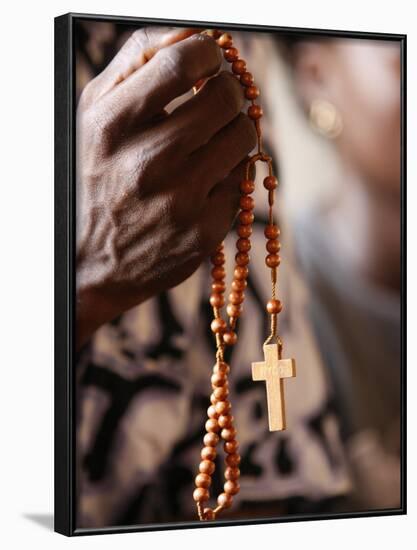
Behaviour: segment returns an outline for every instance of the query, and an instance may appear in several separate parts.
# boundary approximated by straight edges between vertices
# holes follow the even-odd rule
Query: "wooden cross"
[[[265,361],[252,363],[252,377],[254,381],[266,381],[267,400],[269,421],[269,431],[286,430],[285,406],[284,395],[283,379],[296,376],[294,359],[281,359],[280,356],[278,344],[267,344],[263,346],[264,351]]]

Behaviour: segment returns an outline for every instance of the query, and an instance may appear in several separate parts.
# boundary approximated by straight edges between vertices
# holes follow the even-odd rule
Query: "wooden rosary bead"
[[[217,455],[217,452],[215,448],[213,447],[204,447],[201,452],[201,459],[206,460],[214,461]],[[228,464],[231,465],[233,464]]]
[[[225,509],[231,507],[233,501],[233,497],[230,494],[226,493],[222,493],[218,496],[217,501],[218,505]]]
[[[224,415],[220,415],[218,418],[218,424],[222,429],[224,428],[228,429],[232,427],[233,425],[234,418],[232,415],[226,414]]]
[[[222,294],[214,293],[210,296],[210,303],[212,307],[220,308],[224,305],[225,301],[224,297]]]
[[[259,105],[253,104],[248,107],[248,116],[253,120],[257,120],[263,116],[263,111],[261,107]]]
[[[229,428],[223,428],[221,432],[221,436],[223,440],[228,441],[235,439],[237,433],[235,428],[231,427]]]
[[[224,490],[227,494],[231,495],[235,495],[239,492],[240,488],[239,482],[235,481],[229,480],[225,482],[224,486]]]
[[[245,96],[248,100],[252,100],[256,99],[259,95],[260,93],[258,87],[252,85],[252,86],[247,87],[245,90]]]
[[[246,179],[241,181],[240,185],[240,189],[241,193],[247,195],[252,193],[255,189],[255,184],[254,180]]]
[[[213,393],[212,393],[210,397],[210,402],[214,405],[216,404],[218,400],[215,397]]]
[[[237,467],[227,467],[225,470],[224,477],[225,475],[226,480],[234,481],[240,478],[240,469]]]
[[[249,272],[247,267],[245,266],[237,266],[234,271],[234,275],[235,279],[242,280],[246,279],[248,275]]]
[[[225,278],[225,269],[221,266],[216,266],[211,270],[211,274],[214,280],[221,280]]]
[[[213,392],[213,394],[217,401],[222,401],[228,397],[229,393],[229,391],[227,387],[226,386],[222,386],[220,387],[216,387],[216,388]]]
[[[269,239],[266,244],[266,248],[268,252],[273,254],[279,252],[279,251],[281,247],[280,242],[276,239]]]
[[[240,208],[244,210],[252,210],[254,207],[254,200],[251,196],[245,195],[240,198]]]
[[[247,238],[251,236],[252,232],[252,226],[250,225],[238,225],[237,229],[237,233],[239,236],[240,237]]]
[[[251,248],[251,243],[249,239],[247,238],[239,238],[236,244],[236,248],[241,252],[248,252]]]
[[[245,296],[243,292],[239,292],[233,291],[229,294],[229,300],[232,304],[237,305],[243,303]]]
[[[211,484],[211,479],[210,475],[203,473],[199,473],[196,477],[195,479],[195,483],[197,487],[204,488],[209,488]]]
[[[205,446],[216,447],[220,439],[220,437],[215,433],[211,432],[204,435],[203,441]]]
[[[208,520],[212,520],[215,518],[215,514],[213,509],[209,508],[205,508],[203,511],[203,515],[204,519]]]
[[[227,465],[231,467],[236,467],[240,465],[241,459],[240,455],[237,453],[232,453],[234,454],[229,454],[227,455],[225,460]]]
[[[266,308],[268,313],[271,314],[277,314],[281,312],[283,307],[282,302],[276,299],[272,299],[267,302]]]
[[[204,502],[208,500],[209,498],[209,492],[207,489],[201,488],[196,488],[193,493],[193,497],[196,502]]]
[[[243,279],[242,280],[238,279],[234,279],[231,284],[232,290],[240,292],[241,291],[245,290],[247,286],[247,281]]]
[[[235,345],[237,341],[237,335],[233,330],[229,329],[223,335],[223,341],[228,345]]]
[[[225,319],[217,318],[212,321],[211,325],[211,329],[213,333],[222,333],[226,330],[227,326],[225,321],[223,320]]]
[[[216,404],[215,409],[217,415],[225,415],[229,413],[231,409],[231,403],[227,400],[223,400],[225,401],[220,401]]]
[[[270,254],[268,255],[267,256],[265,262],[268,267],[270,268],[277,267],[280,263],[280,256],[276,254]]]
[[[239,58],[239,53],[237,49],[238,48],[233,47],[226,49],[224,52],[224,58],[229,62],[233,62],[238,60]]]
[[[246,71],[246,63],[245,61],[241,59],[236,59],[238,60],[233,61],[231,68],[232,68],[232,72],[237,75],[240,75]]]
[[[212,461],[208,460],[202,460],[199,465],[199,469],[200,473],[206,474],[208,475],[212,475],[215,469],[215,465]]]
[[[224,443],[224,451],[229,454],[235,454],[239,447],[239,444],[237,440],[231,440],[233,441],[228,441]]]
[[[241,224],[244,225],[252,224],[254,220],[254,215],[252,210],[241,210],[238,216],[238,219]]]
[[[250,87],[252,86],[254,81],[253,76],[251,73],[246,71],[242,75],[241,73],[240,80],[241,84],[245,86],[246,87]]]
[[[205,424],[205,428],[207,432],[218,432],[220,429],[220,427],[217,420],[213,418],[209,418],[206,422]]]
[[[227,33],[223,33],[218,39],[217,42],[220,47],[224,49],[226,49],[232,47],[233,41],[231,35]]]
[[[239,266],[245,266],[249,264],[250,258],[249,254],[245,252],[240,252],[235,255],[235,261],[238,267]]]
[[[242,312],[242,307],[238,305],[228,303],[226,310],[229,317],[234,317],[236,318],[240,316]]]
[[[215,364],[213,368],[213,373],[220,373],[229,374],[230,370],[230,368],[228,364],[220,361]]]
[[[213,293],[222,293],[225,291],[226,287],[225,282],[223,281],[217,281],[213,283],[212,282],[211,288]]]
[[[218,414],[217,413],[214,405],[210,405],[207,410],[207,414],[209,418],[217,418]]]
[[[263,183],[264,187],[268,190],[275,190],[278,184],[277,178],[274,176],[268,176],[264,178]]]
[[[218,373],[213,374],[211,378],[211,383],[213,387],[217,387],[222,386],[226,383],[227,378],[225,374],[223,373],[218,372]]]
[[[266,238],[269,239],[275,239],[279,236],[280,232],[279,228],[274,224],[270,224],[266,226],[264,232]]]
[[[219,266],[223,265],[225,262],[225,257],[223,253],[216,253],[210,257],[212,264]]]

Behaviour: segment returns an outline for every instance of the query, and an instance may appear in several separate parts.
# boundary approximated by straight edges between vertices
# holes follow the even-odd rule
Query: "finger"
[[[241,110],[245,101],[242,88],[237,79],[229,72],[224,71],[217,76],[210,79],[196,95],[175,109],[166,120],[155,129],[167,137],[168,142],[178,155],[179,150],[182,155],[188,155],[205,144],[220,130],[235,118]]]
[[[133,32],[129,38],[109,64],[95,80],[99,92],[98,97],[102,96],[124,80],[134,72],[147,63],[156,53],[160,49],[175,43],[201,31],[201,29],[193,28],[151,27],[146,27]]]
[[[184,169],[184,173],[190,175],[190,181],[195,181],[199,184],[188,190],[192,195],[193,200],[197,200],[198,195],[204,199],[214,187],[219,182],[225,179],[233,170],[252,150],[256,144],[256,132],[253,124],[245,114],[240,113],[236,118],[214,136],[210,142],[205,145],[190,156]]]
[[[218,71],[222,61],[220,49],[213,38],[207,35],[196,34],[169,46],[159,49],[151,59],[102,98],[104,105],[118,121],[132,122],[138,124],[149,120],[175,98],[180,96],[190,90],[197,80],[215,75]]]
[[[215,186],[206,201],[203,209],[200,214],[198,222],[198,232],[202,250],[204,250],[206,254],[210,254],[225,237],[231,228],[234,220],[239,210],[240,190],[240,183],[245,176],[246,163],[248,159],[246,158],[240,162],[224,180]]]

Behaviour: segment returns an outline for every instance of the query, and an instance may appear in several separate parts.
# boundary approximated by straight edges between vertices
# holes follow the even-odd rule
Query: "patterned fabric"
[[[210,267],[207,261],[188,279],[178,286],[139,305],[98,330],[77,357],[76,397],[77,409],[76,445],[77,471],[77,527],[97,527],[177,522],[197,520],[192,494],[209,402],[211,369],[215,358],[214,338],[210,330],[212,311],[209,303]],[[269,332],[265,304],[270,295],[269,271],[265,267],[263,230],[267,214],[264,190],[257,188],[254,196],[256,204],[249,279],[243,315],[238,324],[238,344],[227,351],[226,360],[231,365],[230,394],[241,451],[241,492],[235,497],[233,509],[221,517],[242,519],[308,512],[333,512],[352,509],[349,497],[353,490],[353,477],[341,431],[345,421],[330,373],[323,362],[309,314],[310,293],[298,270],[291,230],[283,226],[282,264],[279,271],[279,294],[285,303],[278,327],[284,342],[284,356],[296,358],[297,377],[285,381],[288,429],[283,432],[268,432],[265,384],[251,380],[251,362],[263,360],[262,344]],[[236,238],[232,231],[225,241],[227,282],[230,289]],[[222,492],[223,465],[219,454],[213,479],[212,495]],[[80,74],[86,76],[85,54],[92,39],[87,33],[79,43]],[[115,42],[118,33],[107,28],[105,35]],[[100,69],[90,60],[89,71],[93,74]]]

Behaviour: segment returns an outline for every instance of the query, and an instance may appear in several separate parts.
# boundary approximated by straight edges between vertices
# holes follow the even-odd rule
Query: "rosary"
[[[252,380],[266,382],[269,427],[270,431],[282,430],[286,428],[283,379],[295,376],[295,360],[282,358],[283,343],[277,332],[277,317],[282,309],[282,302],[276,298],[277,267],[280,263],[280,244],[279,239],[280,231],[273,219],[274,192],[278,184],[277,178],[273,175],[272,158],[263,151],[260,119],[263,113],[261,107],[253,101],[259,96],[259,89],[255,86],[252,74],[246,70],[246,64],[233,44],[230,34],[214,30],[202,31],[212,36],[223,51],[225,60],[230,63],[232,71],[243,87],[246,99],[252,102],[246,111],[256,127],[258,150],[247,162],[245,176],[240,185],[240,210],[238,217],[234,277],[226,311],[229,318],[229,327],[221,315],[221,309],[225,303],[225,264],[224,243],[220,244],[210,258],[213,266],[211,271],[212,279],[210,302],[214,316],[211,327],[216,339],[216,360],[211,378],[212,392],[210,398],[211,404],[207,410],[208,418],[205,425],[206,433],[204,437],[198,474],[195,479],[196,488],[192,494],[197,506],[199,519],[203,521],[215,519],[221,511],[231,507],[233,498],[239,491],[240,463],[239,444],[229,401],[228,376],[231,367],[224,361],[224,349],[237,343],[236,323],[242,311],[248,274],[250,239],[252,231],[254,201],[251,195],[255,188],[255,181],[249,177],[251,167],[260,161],[268,164],[268,175],[262,182],[268,193],[269,219],[264,231],[267,254],[265,261],[271,272],[272,296],[265,306],[270,317],[271,331],[263,346],[265,361],[252,363]],[[225,460],[224,491],[217,498],[217,508],[204,507],[210,497],[211,477],[215,469],[216,448],[221,438],[224,443]],[[193,89],[195,93],[202,82],[198,82]]]

